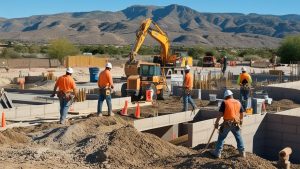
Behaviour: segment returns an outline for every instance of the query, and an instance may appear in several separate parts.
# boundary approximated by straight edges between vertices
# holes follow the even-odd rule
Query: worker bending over
[[[113,87],[114,89],[112,77],[110,70],[112,69],[112,64],[107,62],[105,70],[102,71],[99,75],[98,82],[99,92],[98,105],[97,110],[97,114],[98,116],[102,116],[102,106],[105,99],[107,104],[108,110],[108,115],[110,116],[114,116],[114,115],[112,111],[111,94]]]
[[[220,118],[223,117],[224,121],[220,126],[219,134],[215,150],[212,150],[210,153],[217,158],[221,158],[221,153],[225,139],[230,131],[232,132],[236,140],[238,149],[239,151],[239,155],[242,157],[246,157],[246,155],[243,140],[241,136],[241,128],[243,120],[243,116],[244,110],[239,101],[233,98],[233,94],[230,90],[226,90],[224,94],[225,99],[222,103],[219,110],[220,114],[217,118],[216,122],[215,123],[215,128],[218,129],[219,125]]]
[[[190,67],[188,64],[185,68],[185,74],[183,88],[183,111],[188,111],[188,104],[189,102],[192,106],[193,108],[193,112],[197,107],[194,102],[192,98],[191,97],[191,92],[193,88],[193,78],[190,72]]]
[[[60,123],[62,124],[66,124],[66,117],[70,106],[74,100],[76,95],[76,85],[74,80],[72,77],[73,69],[69,67],[69,68],[66,69],[66,74],[62,76],[59,77],[55,84],[53,92],[51,96],[49,97],[54,97],[57,89],[58,88],[59,90],[57,94],[58,97],[60,102]]]
[[[250,94],[250,90],[252,81],[251,75],[246,72],[246,68],[244,67],[241,68],[242,72],[239,76],[237,82],[238,85],[240,85],[240,100],[244,109],[246,109],[248,105],[247,104],[248,99]]]

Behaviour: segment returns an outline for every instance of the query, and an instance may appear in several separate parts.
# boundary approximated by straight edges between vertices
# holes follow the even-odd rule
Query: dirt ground
[[[267,108],[267,112],[277,112],[277,110],[279,111],[283,111],[296,108],[300,107],[300,105],[295,103],[291,100],[285,99],[281,99],[283,100],[276,101],[272,101],[272,104],[271,105],[267,105],[266,110]]]
[[[247,168],[275,168],[275,164],[247,152],[247,158],[243,159],[237,156],[237,152],[232,146],[225,146],[223,159],[215,159],[206,151],[202,153],[204,145],[200,145],[194,149],[187,148],[173,145],[151,134],[139,132],[119,117],[115,117],[91,117],[70,121],[69,125],[61,125],[54,123],[47,123],[36,126],[21,128],[15,128],[0,132],[0,160],[1,168],[8,169],[17,169],[60,168],[76,169],[89,168],[188,168],[238,168],[242,169]],[[300,167],[293,165],[293,168],[300,168]]]
[[[151,106],[146,106],[140,107],[141,117],[143,118],[152,117],[158,115],[172,114],[173,113],[182,112],[183,107],[182,98],[178,97],[170,97],[170,99],[164,100],[158,100]],[[208,105],[209,103],[210,102],[206,100],[194,99],[195,104],[200,108]],[[136,110],[136,108],[129,108],[128,111],[129,116],[134,116],[134,114]],[[189,106],[189,110],[192,110],[192,106],[190,104]],[[118,111],[114,112],[117,113],[117,112]]]

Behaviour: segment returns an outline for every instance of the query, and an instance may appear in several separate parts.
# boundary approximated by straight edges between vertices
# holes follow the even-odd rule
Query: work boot
[[[218,154],[214,151],[216,150],[210,150],[209,152],[213,157],[217,158],[221,158],[221,154]]]
[[[108,114],[110,115],[108,116],[112,116],[116,115],[112,112]]]
[[[246,156],[246,152],[244,151],[239,151],[239,156],[245,158]]]
[[[103,116],[102,113],[97,113],[98,118],[99,117],[102,117]]]

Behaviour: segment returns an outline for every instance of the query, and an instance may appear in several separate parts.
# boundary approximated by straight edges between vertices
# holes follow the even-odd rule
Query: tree
[[[4,48],[4,49],[1,54],[0,56],[3,58],[19,58],[20,56],[21,55],[12,48]]]
[[[40,53],[41,49],[40,46],[39,46],[35,44],[34,44],[30,46],[29,47],[29,53]]]
[[[281,62],[284,63],[290,63],[292,61],[300,61],[300,37],[299,35],[297,36],[290,36],[285,38],[278,50],[278,54],[281,58]]]
[[[58,39],[51,41],[47,52],[48,52],[48,55],[52,58],[58,59],[62,65],[64,62],[64,58],[67,56],[71,55],[75,55],[79,53],[79,49],[74,46],[70,41],[64,38],[60,39]]]

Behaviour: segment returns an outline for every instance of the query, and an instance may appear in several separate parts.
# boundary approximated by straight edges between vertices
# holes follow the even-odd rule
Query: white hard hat
[[[185,68],[185,70],[190,70],[191,69],[189,65],[186,65]]]
[[[74,72],[72,68],[70,67],[69,66],[66,70],[66,72],[70,73],[71,74]]]
[[[112,69],[112,65],[109,61],[108,64],[107,62],[105,67],[108,68]]]
[[[246,69],[247,68],[243,67],[242,66],[241,71],[246,71]]]
[[[226,90],[224,93],[224,98],[226,98],[228,96],[234,95],[233,94],[231,90]]]

